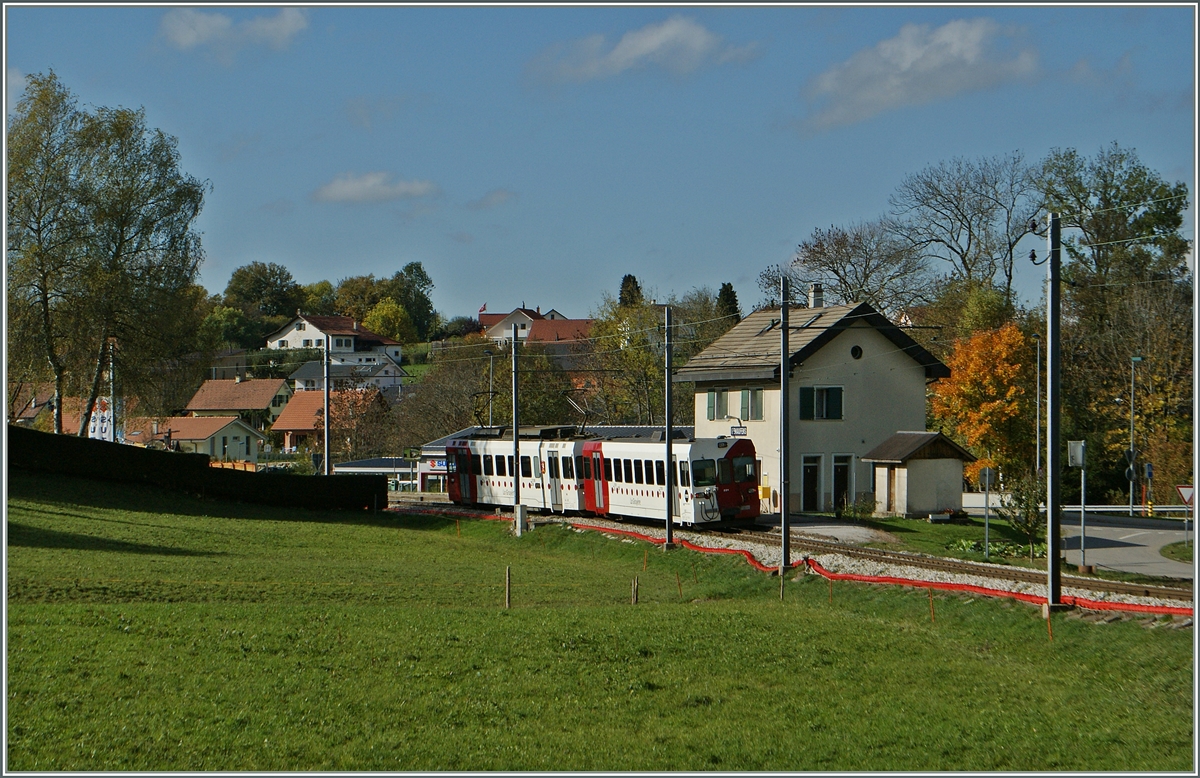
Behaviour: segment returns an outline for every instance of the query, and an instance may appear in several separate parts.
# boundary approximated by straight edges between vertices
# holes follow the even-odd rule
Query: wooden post
[[[832,604],[833,585],[833,578],[828,578],[829,586],[829,603]]]
[[[644,554],[643,571],[646,571],[648,562],[648,549],[643,552],[645,553]]]
[[[681,601],[683,598],[681,580],[678,572],[676,572],[677,586],[679,594]]]
[[[936,623],[935,615],[934,610],[934,605],[932,591],[932,587],[927,588],[929,600],[930,611],[931,619],[931,623]]]
[[[510,595],[511,591],[511,566],[506,566],[505,583],[505,608],[510,609],[511,599]]]
[[[694,559],[692,562],[692,567],[693,573],[694,583],[698,584],[698,578]]]

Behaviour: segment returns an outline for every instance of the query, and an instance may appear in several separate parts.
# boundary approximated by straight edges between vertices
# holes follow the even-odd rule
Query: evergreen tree
[[[618,304],[623,307],[640,305],[643,301],[643,295],[640,283],[633,274],[626,274],[622,279],[620,286],[618,298]]]
[[[717,312],[718,316],[729,317],[732,324],[740,323],[741,315],[741,311],[736,292],[731,283],[726,282],[721,284],[717,297]]]

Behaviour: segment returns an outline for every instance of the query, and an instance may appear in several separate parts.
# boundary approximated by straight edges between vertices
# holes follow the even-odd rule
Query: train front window
[[[714,460],[710,459],[702,459],[692,461],[692,471],[695,487],[701,487],[714,486],[716,483],[716,464]]]
[[[498,476],[504,476],[506,475],[504,455],[496,455],[495,460],[495,474]]]
[[[754,457],[742,457],[737,457],[733,458],[734,479],[737,483],[757,483],[756,461]]]
[[[719,459],[717,462],[717,468],[718,482],[723,485],[729,484],[733,482],[733,471],[732,462],[727,459]]]
[[[490,476],[494,475],[493,459],[492,455],[485,454],[483,457],[483,475]]]

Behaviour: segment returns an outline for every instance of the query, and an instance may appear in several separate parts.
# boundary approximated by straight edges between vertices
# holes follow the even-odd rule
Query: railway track
[[[830,541],[823,541],[792,533],[790,543],[793,548],[800,548],[819,553],[833,553],[887,564],[913,566],[952,573],[1039,584],[1045,583],[1047,574],[1039,571],[1006,567],[912,553],[869,548]],[[1061,579],[1063,586],[1077,589],[1174,600],[1191,601],[1193,597],[1192,587],[1169,587],[1063,575]],[[774,533],[774,542],[771,534],[740,530],[736,536],[747,541],[777,544],[778,533]]]

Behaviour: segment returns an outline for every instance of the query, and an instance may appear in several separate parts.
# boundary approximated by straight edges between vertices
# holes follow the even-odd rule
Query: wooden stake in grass
[[[779,571],[780,585],[779,591],[779,595],[781,602],[784,601],[785,566],[781,563]]]
[[[833,584],[833,578],[828,578],[829,586],[829,603],[832,604]]]
[[[457,536],[461,537],[461,531],[460,520],[456,518],[456,530]]]
[[[695,562],[693,559],[692,563],[692,567],[693,573],[694,583],[698,584],[698,580]]]
[[[638,601],[638,578],[636,575],[633,579],[631,589],[631,604],[637,605]]]
[[[1053,640],[1052,623],[1051,614],[1049,611],[1047,614],[1046,620],[1048,631],[1049,639],[1051,643]]]
[[[510,596],[511,590],[511,566],[506,566],[505,583],[505,608],[510,609],[511,600]]]
[[[676,571],[677,586],[679,594],[681,601],[683,598],[681,580],[678,572]]]
[[[935,615],[934,610],[934,605],[932,592],[932,588],[930,586],[927,590],[929,598],[929,601],[931,620],[932,623],[936,623]]]
[[[643,571],[647,571],[648,557],[648,548],[644,552],[644,556]]]

